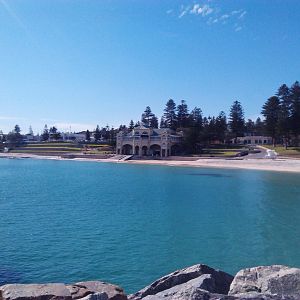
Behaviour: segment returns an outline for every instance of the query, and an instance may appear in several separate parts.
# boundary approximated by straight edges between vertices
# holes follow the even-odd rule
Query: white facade
[[[268,145],[272,144],[272,139],[271,137],[263,136],[247,136],[243,137],[237,137],[237,142],[238,144],[251,145]]]
[[[142,126],[138,126],[128,133],[120,132],[117,136],[117,154],[158,157],[164,157],[172,155],[175,155],[179,148],[182,141],[182,136],[176,134],[173,130],[166,128],[159,129],[149,128]]]

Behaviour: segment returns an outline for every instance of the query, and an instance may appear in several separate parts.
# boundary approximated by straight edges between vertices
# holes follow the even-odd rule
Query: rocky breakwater
[[[234,276],[219,270],[214,269],[203,264],[199,264],[190,267],[175,271],[157,280],[148,286],[133,294],[126,296],[122,288],[114,285],[98,281],[81,282],[69,285],[61,284],[8,284],[0,287],[0,300],[108,300],[172,300],[236,300],[241,299],[282,300],[300,300],[300,269],[278,265],[266,266],[244,269],[240,271]]]
[[[123,289],[118,286],[100,281],[89,281],[85,282],[81,282],[69,285],[67,285],[60,283],[38,284],[8,284],[0,287],[0,300],[80,300],[127,300],[127,297],[124,292]]]

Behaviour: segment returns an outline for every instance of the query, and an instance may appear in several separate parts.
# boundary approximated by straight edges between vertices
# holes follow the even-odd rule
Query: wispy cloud
[[[247,11],[243,11],[238,18],[241,19],[247,14]]]
[[[224,20],[230,17],[229,16],[228,14],[225,14],[221,16],[220,19],[220,20]]]
[[[242,10],[235,10],[231,11],[232,16],[233,15],[239,14],[244,11]]]
[[[14,11],[8,4],[6,1],[7,0],[0,0],[0,2],[5,9],[12,18],[17,22],[20,27],[22,27],[26,32],[27,30],[27,28],[23,22]]]
[[[204,17],[211,14],[214,10],[207,4],[206,4],[202,6],[199,5],[201,4],[194,4],[194,5],[190,11],[191,14],[200,15]]]
[[[247,13],[247,11],[243,9],[238,9],[230,11],[226,11],[220,7],[212,4],[211,1],[207,0],[207,3],[195,3],[188,5],[181,5],[179,9],[171,9],[167,11],[167,14],[170,14],[172,11],[172,15],[176,15],[180,19],[184,17],[191,16],[197,16],[207,24],[210,25],[219,24],[223,25],[227,24],[232,26],[233,30],[236,32],[242,30],[243,27],[242,24]]]
[[[12,7],[8,4],[6,0],[0,0],[0,7],[2,4],[2,7],[6,10],[8,14],[18,25],[26,34],[29,39],[33,42],[35,42],[33,37],[28,28],[22,20],[17,14]]]
[[[187,12],[186,10],[183,10],[179,15],[178,17],[181,18],[188,13]]]
[[[213,13],[214,9],[210,6],[207,4],[202,5],[198,4],[194,4],[194,5],[181,6],[180,11],[178,17],[181,18],[186,15],[198,15],[204,17],[205,17]]]

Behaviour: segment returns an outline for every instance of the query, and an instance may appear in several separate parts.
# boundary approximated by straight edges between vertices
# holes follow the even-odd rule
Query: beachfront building
[[[61,137],[63,141],[69,141],[84,142],[86,139],[86,135],[85,131],[80,132],[76,133],[70,132],[63,132],[61,133]]]
[[[128,132],[122,131],[118,133],[117,137],[117,141],[116,148],[117,154],[130,155],[144,156],[161,157],[166,157],[172,155],[178,155],[180,152],[182,140],[182,135],[175,132],[175,131],[168,128],[164,128],[158,129],[154,128],[150,128],[143,126],[136,126],[132,131]]]
[[[271,137],[266,136],[262,136],[248,135],[250,136],[238,137],[237,136],[236,142],[237,140],[237,144],[250,145],[271,145],[272,143],[273,142]]]

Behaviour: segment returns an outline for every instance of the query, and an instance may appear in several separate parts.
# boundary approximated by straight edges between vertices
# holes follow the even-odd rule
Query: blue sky
[[[300,0],[222,0],[185,1],[169,0],[93,0],[0,0],[0,129],[7,133],[16,124],[20,125],[23,133],[27,132],[30,124],[35,132],[42,130],[44,124],[55,125],[61,130],[93,129],[97,123],[101,126],[127,124],[132,119],[137,121],[147,104],[160,117],[167,99],[172,98],[178,103],[183,98],[191,108],[199,105],[205,115],[217,115],[222,109],[227,113],[234,100],[242,101],[246,117],[257,118],[265,100],[274,93],[283,82],[289,85],[300,78]]]

